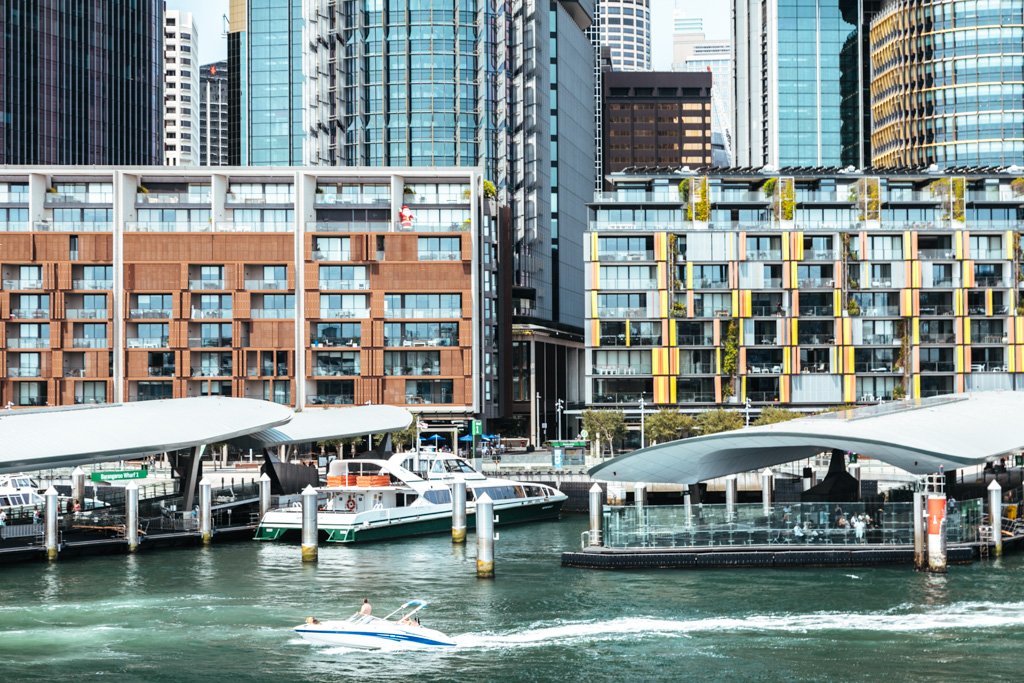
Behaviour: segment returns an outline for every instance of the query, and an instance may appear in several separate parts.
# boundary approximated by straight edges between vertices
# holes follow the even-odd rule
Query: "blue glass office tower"
[[[303,27],[302,0],[232,0],[229,19],[228,58],[232,71],[229,80],[229,162],[233,165],[302,165],[303,117],[303,98],[302,45]]]
[[[867,21],[876,9],[877,0],[733,0],[733,17],[735,64],[735,159],[738,166],[864,166],[870,162],[867,91]]]

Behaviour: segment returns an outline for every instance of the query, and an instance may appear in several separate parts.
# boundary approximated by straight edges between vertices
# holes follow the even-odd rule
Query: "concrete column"
[[[861,476],[862,476],[860,463],[851,463],[848,467],[848,473],[857,480],[857,499],[860,500],[862,494],[861,481]]]
[[[466,539],[467,529],[466,498],[466,485],[465,481],[455,481],[452,487],[452,503],[453,507],[452,522],[452,542],[459,544],[464,543]]]
[[[131,482],[125,486],[126,500],[126,537],[129,552],[135,552],[139,544],[139,515],[138,511],[139,497],[139,490],[138,486],[135,482]]]
[[[302,526],[301,553],[303,562],[316,562],[318,558],[318,540],[317,491],[311,486],[307,486],[302,492]]]
[[[946,573],[946,568],[945,521],[945,512],[946,498],[944,493],[929,493],[927,500],[927,512],[928,516],[927,527],[928,534],[927,539],[928,571],[935,573]]]
[[[634,484],[634,502],[637,510],[638,518],[642,515],[643,509],[646,503],[646,484],[638,482]]]
[[[803,478],[802,482],[803,490],[806,491],[814,486],[814,470],[810,467],[805,467],[803,471]]]
[[[603,493],[599,484],[595,483],[589,490],[589,517],[590,521],[589,534],[589,545],[593,547],[603,545]]]
[[[200,482],[199,489],[200,487],[199,522],[201,539],[204,544],[209,544],[212,540],[212,482],[209,478],[205,478]]]
[[[916,570],[923,571],[926,566],[926,557],[924,537],[924,502],[926,494],[922,491],[915,491],[913,495],[913,528],[914,550],[914,565]]]
[[[1002,493],[1002,489],[998,481],[994,479],[988,486],[989,502],[989,514],[991,522],[992,537],[991,540],[994,546],[994,552],[997,557],[1002,554],[1002,535],[1001,524],[1002,514],[1001,509]],[[979,539],[983,542],[987,542],[988,539]]]
[[[773,482],[774,476],[773,471],[769,468],[765,468],[761,473],[762,495],[763,513],[765,517],[770,517],[772,510],[772,500]]]
[[[477,545],[477,567],[476,572],[478,578],[494,578],[494,542],[497,538],[494,532],[493,501],[485,492],[476,502],[476,509],[475,513]]]
[[[262,520],[271,507],[271,480],[268,474],[264,471],[259,478],[259,501],[260,519]]]
[[[691,493],[688,485],[685,486],[683,493],[685,522],[687,528],[692,528],[693,524]]]
[[[725,477],[726,518],[728,522],[735,521],[736,515],[737,481],[737,477],[733,474]]]
[[[221,454],[222,463],[221,464],[222,467],[226,468],[228,463],[228,446],[226,443],[222,445]]]
[[[71,494],[73,499],[78,500],[82,505],[83,510],[84,508],[86,473],[80,466],[74,468],[71,475],[72,485],[72,489]]]
[[[51,486],[44,492],[45,506],[45,524],[44,541],[48,560],[53,561],[57,559],[59,546],[58,541],[58,492]]]

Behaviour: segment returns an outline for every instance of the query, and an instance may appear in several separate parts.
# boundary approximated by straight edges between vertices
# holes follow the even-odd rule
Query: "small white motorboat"
[[[305,623],[294,628],[295,632],[305,639],[316,643],[360,649],[407,649],[444,647],[454,647],[457,642],[441,632],[420,625],[417,613],[428,605],[422,600],[411,600],[384,617],[377,617],[356,613],[347,619],[322,621],[310,616]]]

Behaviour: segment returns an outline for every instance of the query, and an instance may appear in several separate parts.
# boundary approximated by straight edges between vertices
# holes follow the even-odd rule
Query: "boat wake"
[[[889,611],[861,613],[837,612],[816,612],[804,614],[756,614],[733,617],[716,617],[678,620],[637,617],[626,617],[605,621],[540,624],[531,629],[504,633],[463,634],[455,637],[459,648],[498,648],[548,646],[583,641],[611,641],[623,639],[635,640],[639,637],[692,637],[699,634],[755,632],[759,634],[806,633],[834,631],[848,633],[852,631],[908,633],[941,630],[970,630],[1024,627],[1024,603],[963,602],[947,606],[925,609],[904,605]]]

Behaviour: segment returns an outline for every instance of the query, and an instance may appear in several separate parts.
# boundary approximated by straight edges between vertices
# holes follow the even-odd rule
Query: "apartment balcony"
[[[937,305],[920,305],[920,316],[948,316],[954,314],[954,309],[952,305],[944,304]]]
[[[211,202],[211,194],[209,188],[205,188],[205,191],[201,192],[190,191],[188,192],[136,192],[136,205],[173,205],[182,204],[209,205]]]
[[[715,397],[713,393],[697,392],[677,392],[677,404],[700,404],[715,403]]]
[[[10,313],[10,318],[15,320],[20,319],[26,320],[35,319],[49,319],[49,311],[45,309],[21,308],[17,309],[12,309]]]
[[[16,337],[6,339],[6,345],[8,349],[46,349],[50,347],[50,338],[28,337]]]
[[[107,309],[103,308],[104,309],[65,309],[65,318],[70,319],[97,319],[106,320],[108,317]]]
[[[321,377],[342,377],[359,376],[361,367],[357,364],[350,364],[341,366],[325,365],[315,365],[311,375]],[[410,371],[403,374],[440,374],[436,372],[430,373],[413,373],[411,368],[404,368]],[[387,372],[387,368],[385,368],[385,375],[402,374],[398,373]]]
[[[209,279],[195,280],[189,279],[189,288],[192,290],[223,290],[225,287],[225,281],[222,279]]]
[[[640,290],[644,291],[657,289],[657,283],[656,279],[650,278],[643,279],[639,278],[634,279],[616,278],[609,278],[599,280],[599,288],[602,290]]]
[[[988,287],[1006,287],[1004,280],[1001,276],[980,276],[975,278],[975,286],[983,288]]]
[[[938,278],[933,280],[932,285],[933,288],[948,288],[957,286],[955,281],[951,278]]]
[[[918,259],[925,261],[948,260],[955,260],[955,252],[951,249],[918,249]]]
[[[778,402],[779,398],[779,391],[748,391],[746,394],[746,398],[755,403],[767,403]]]
[[[326,261],[347,261],[351,260],[351,255],[349,251],[345,250],[314,250],[312,253],[312,260],[317,262]]]
[[[137,348],[150,349],[169,348],[169,337],[130,337],[126,339],[127,344],[127,348]]]
[[[73,348],[102,349],[108,348],[109,344],[106,339],[96,338],[73,338]]]
[[[974,334],[972,331],[971,341],[975,344],[1003,344],[1007,343],[1007,335],[999,333],[995,334]]]
[[[647,308],[617,307],[598,308],[598,317],[605,319],[618,318],[639,318],[648,317]]]
[[[393,225],[395,231],[406,232],[433,233],[468,232],[471,226],[471,222],[468,217],[462,221],[442,222],[429,222],[415,221],[412,226],[404,225],[400,222],[395,222]]]
[[[899,343],[901,340],[893,335],[866,335],[868,334],[862,336],[862,345],[891,345]]]
[[[598,395],[595,391],[594,398],[594,403],[617,404],[638,404],[640,400],[645,394],[635,391],[621,391],[619,392],[605,392]],[[650,400],[649,393],[646,400]]]
[[[322,308],[320,311],[320,319],[333,319],[368,318],[370,315],[370,309],[366,308],[360,309],[328,309]],[[385,317],[413,317],[411,316],[388,316],[386,312]],[[440,316],[420,316],[423,317],[442,317]]]
[[[323,233],[381,233],[394,231],[394,224],[388,221],[310,221],[306,223],[306,232]],[[415,224],[409,231],[424,232],[419,224]]]
[[[34,229],[34,224],[28,221],[6,220],[0,220],[0,232],[27,232]]]
[[[231,348],[233,344],[232,337],[205,337],[193,338],[189,337],[189,348]]]
[[[147,375],[151,377],[171,377],[175,376],[175,368],[172,366],[151,366],[147,368]]]
[[[27,205],[29,202],[29,194],[26,192],[0,192],[0,204],[9,205]]]
[[[679,376],[694,375],[711,375],[716,374],[717,371],[713,363],[687,363],[685,362],[680,365]]]
[[[861,317],[888,317],[899,316],[899,306],[875,306],[873,307],[866,307],[861,310]]]
[[[773,336],[755,336],[752,341],[754,346],[777,346],[779,345],[777,337]]]
[[[295,314],[294,308],[267,308],[257,309],[255,308],[250,310],[250,317],[253,319],[293,319]]]
[[[834,317],[834,307],[831,305],[825,305],[815,306],[811,305],[805,306],[801,305],[799,308],[799,315],[802,317]]]
[[[369,290],[369,281],[365,279],[354,279],[340,280],[322,279],[319,284],[320,291],[328,291],[365,290]]]
[[[728,289],[730,288],[728,280],[714,280],[705,278],[694,282],[694,289]],[[769,285],[765,285],[767,288]]]
[[[988,362],[986,363],[972,363],[970,367],[972,372],[1006,372],[1007,368],[1005,364],[1001,362]]]
[[[113,280],[89,279],[80,279],[72,281],[72,289],[79,290],[86,290],[90,291],[97,290],[111,290],[113,285]]]
[[[125,232],[166,232],[173,233],[196,232],[213,232],[215,229],[213,223],[208,220],[206,221],[152,221],[138,222],[134,221],[125,223]]]
[[[940,372],[947,373],[955,371],[955,365],[953,361],[921,361],[919,367],[921,372]]]
[[[232,371],[230,367],[223,367],[219,368],[213,367],[198,367],[196,368],[192,368],[191,376],[194,378],[199,377],[224,377],[228,378],[232,377]]]
[[[390,194],[385,195],[373,194],[330,194],[317,192],[314,202],[316,206],[352,205],[356,206],[360,205],[365,206],[390,206],[391,199]]]
[[[245,286],[246,290],[258,290],[281,291],[286,291],[289,289],[287,280],[245,279]]]
[[[410,308],[384,310],[384,318],[389,319],[401,318],[420,319],[451,318],[460,318],[463,312],[459,309],[432,309]],[[358,317],[369,317],[369,312],[367,308],[366,314]]]
[[[827,374],[831,372],[831,370],[828,363],[824,362],[815,363],[811,362],[811,363],[802,364],[800,370],[800,374]]]
[[[130,319],[142,319],[147,320],[158,319],[168,319],[172,317],[172,309],[137,309],[130,309],[129,315]]]
[[[598,252],[598,261],[603,262],[623,262],[646,261],[653,261],[655,256],[653,251],[630,251]]]
[[[314,337],[310,337],[310,346],[313,348],[325,347],[329,348],[334,347],[345,347],[358,348],[360,344],[360,339],[355,337]],[[389,344],[386,340],[385,346],[398,345],[396,344]],[[425,346],[430,344],[419,344]]]
[[[18,367],[10,367],[7,371],[8,377],[19,378],[26,378],[41,377],[41,369],[38,367],[26,367],[22,368]]]
[[[747,374],[775,374],[773,375],[781,374],[783,369],[781,364],[775,363],[770,363],[768,364],[748,364]]]
[[[833,289],[835,284],[834,279],[830,278],[804,278],[798,280],[798,289]]]
[[[746,260],[751,261],[775,261],[782,260],[782,254],[781,250],[761,250],[757,251],[746,251]]]
[[[226,204],[256,205],[275,204],[294,204],[294,195],[291,193],[250,193],[228,192],[226,196]]]
[[[193,309],[191,312],[191,319],[196,320],[200,320],[215,319],[219,320],[232,318],[232,308],[211,308],[209,309]]]
[[[44,221],[36,224],[36,229],[41,231],[62,232],[108,232],[112,231],[112,223],[109,221],[70,221],[56,220],[51,222]],[[46,227],[39,227],[41,225]]]
[[[45,204],[78,204],[101,205],[112,205],[114,200],[113,191],[109,192],[47,192],[45,195]]]
[[[929,334],[921,334],[920,339],[920,344],[951,344],[955,343],[955,335],[952,333],[943,334],[939,333],[933,333]]]
[[[677,339],[677,344],[680,346],[713,346],[713,336],[709,335],[680,335]]]
[[[838,256],[836,250],[804,250],[804,261],[818,261],[829,262],[837,260]]]
[[[871,361],[867,362],[854,362],[854,372],[859,373],[896,373],[901,371],[894,368],[892,362],[878,361]]]
[[[41,279],[5,279],[3,282],[3,288],[10,291],[19,290],[39,290],[43,289],[43,283]]]
[[[354,395],[331,395],[315,394],[308,396],[307,401],[309,405],[350,405],[354,404]]]
[[[630,365],[618,364],[614,365],[597,365],[593,366],[593,375],[615,375],[619,376],[632,375],[650,375],[652,371],[650,366],[645,367],[643,366],[638,367]]]

